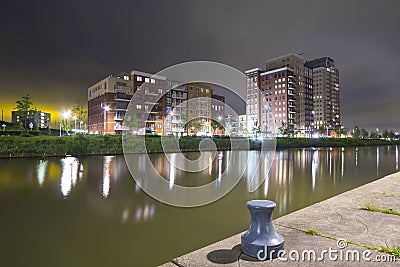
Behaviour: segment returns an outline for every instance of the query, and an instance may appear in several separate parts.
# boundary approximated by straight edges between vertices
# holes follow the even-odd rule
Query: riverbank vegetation
[[[21,136],[0,136],[0,157],[4,158],[13,157],[24,157],[37,156],[41,157],[52,156],[79,155],[92,155],[119,154],[123,154],[122,141],[122,136],[118,135],[78,135],[61,137],[55,136],[31,136],[27,137]],[[400,141],[395,141],[376,139],[331,138],[318,138],[314,139],[304,138],[278,138],[276,144],[276,148],[297,148],[320,147],[347,147],[366,146],[393,145],[400,144]],[[198,137],[182,137],[178,140],[181,151],[198,151],[200,142],[205,139]],[[161,138],[156,136],[146,136],[146,149],[149,153],[164,152],[161,142]],[[218,150],[231,150],[230,138],[225,137],[213,138],[215,145]],[[133,142],[129,143],[129,151],[138,153],[145,152],[143,146],[137,145]],[[261,142],[257,140],[250,140],[249,148],[253,150],[259,150],[261,147]],[[168,148],[168,141],[167,143],[166,152],[172,152],[175,150]],[[248,139],[242,138],[236,138],[246,143]],[[207,150],[207,143],[205,147]]]

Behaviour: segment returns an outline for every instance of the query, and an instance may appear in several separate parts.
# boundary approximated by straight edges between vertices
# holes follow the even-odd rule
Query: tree
[[[389,130],[388,137],[390,139],[395,139],[396,137],[396,135],[392,129],[390,132]]]
[[[84,106],[79,102],[79,101],[75,103],[72,109],[73,116],[78,120],[79,124],[79,129],[81,129],[81,122],[86,121],[87,117],[87,113],[88,113]]]
[[[198,134],[196,133],[202,129],[202,124],[198,121],[194,121],[196,122],[192,122],[194,123],[192,124],[196,134]]]
[[[361,134],[362,138],[367,138],[369,135],[368,131],[364,128],[363,127],[360,131],[360,136]]]
[[[282,122],[280,127],[279,128],[279,129],[281,132],[283,136],[285,136],[292,137],[294,133],[294,130],[293,125],[289,124],[287,124],[284,122]]]
[[[67,136],[69,132],[71,128],[71,127],[70,123],[66,122],[68,121],[64,119],[64,120],[61,121],[61,129],[66,132]]]
[[[389,135],[389,131],[386,129],[385,129],[382,134],[382,136],[384,139],[388,139]]]
[[[360,138],[361,133],[359,127],[357,126],[355,126],[353,130],[353,138],[358,138],[356,139]]]
[[[125,115],[124,124],[124,126],[126,126],[130,128],[130,130],[137,130],[138,126],[138,120],[136,112],[133,109],[133,107],[129,107]]]
[[[376,139],[378,135],[376,132],[371,132],[369,136],[371,139]]]
[[[326,133],[326,128],[325,127],[321,125],[318,129],[318,131],[321,135]]]
[[[211,120],[211,126],[213,130],[214,134],[216,131],[220,126],[220,125],[217,121],[213,120]]]
[[[338,137],[342,137],[340,136],[346,134],[347,130],[347,128],[346,130],[343,126],[337,125],[334,130],[338,136]]]
[[[27,128],[27,121],[33,116],[33,112],[31,110],[32,105],[33,107],[33,102],[32,102],[30,97],[28,93],[27,95],[16,101],[17,106],[15,108],[17,112],[17,115],[23,118],[24,121],[23,126],[26,131]]]

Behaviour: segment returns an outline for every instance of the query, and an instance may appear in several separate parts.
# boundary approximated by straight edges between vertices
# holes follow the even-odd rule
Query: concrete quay
[[[321,265],[332,266],[400,266],[400,254],[396,257],[389,253],[378,251],[387,248],[398,248],[394,253],[400,253],[400,216],[392,213],[400,212],[400,172],[398,172],[344,193],[279,218],[273,221],[275,230],[285,238],[285,254],[281,255],[281,259],[277,259],[262,261],[245,255],[240,248],[241,233],[174,259],[170,262],[163,265],[164,267],[211,266],[241,267],[248,266],[317,266]],[[379,211],[362,210],[368,206]]]

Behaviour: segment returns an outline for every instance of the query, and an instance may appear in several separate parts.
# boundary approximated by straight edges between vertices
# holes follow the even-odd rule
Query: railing
[[[114,128],[115,131],[126,131],[130,130],[130,128],[126,126],[120,125],[115,125]]]
[[[124,118],[124,116],[114,116],[114,120],[117,120],[115,121],[119,120],[123,120]]]

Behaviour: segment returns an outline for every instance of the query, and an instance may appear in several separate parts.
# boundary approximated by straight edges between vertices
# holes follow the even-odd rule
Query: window
[[[155,79],[151,79],[151,83],[154,84],[155,84]]]
[[[141,109],[141,105],[139,103],[137,106],[136,104],[136,109]]]
[[[137,81],[142,81],[142,77],[138,76],[136,78]]]
[[[145,82],[148,83],[149,83],[150,79],[149,78],[145,78]]]

